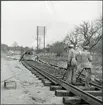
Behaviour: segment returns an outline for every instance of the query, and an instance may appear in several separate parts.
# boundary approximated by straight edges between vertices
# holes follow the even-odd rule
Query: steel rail
[[[90,82],[90,85],[92,85],[99,89],[102,89],[102,86],[99,85],[92,82]],[[85,81],[83,77],[85,75],[81,75],[83,76],[79,78],[83,80],[80,82],[85,83]]]
[[[90,82],[90,84],[100,89],[102,89],[102,86],[99,85],[92,82]],[[49,64],[52,68],[53,66],[57,67],[59,68],[57,69],[61,69],[66,70],[66,68],[63,68],[55,65]],[[48,63],[41,61],[43,60],[38,60],[41,62],[45,64],[46,64]],[[84,75],[82,73],[81,75],[84,77]],[[86,81],[82,80],[83,83]],[[78,75],[78,74],[77,73],[77,75]],[[52,65],[52,66],[51,66],[51,65]]]
[[[51,66],[52,65],[45,62],[41,61],[43,60],[38,60],[44,64],[47,64],[45,65],[53,68],[55,67],[52,66],[59,67],[57,68],[59,69],[55,68],[57,70],[60,69],[67,70],[58,66],[53,65]],[[102,89],[102,86],[99,85],[92,82],[90,82],[90,85],[92,85],[98,88],[98,89]],[[84,83],[85,81],[84,82],[83,78],[80,78],[83,80],[80,82]],[[82,76],[84,76],[83,73]],[[33,60],[33,62],[34,62],[34,61]],[[77,73],[77,75],[78,75],[78,74]]]
[[[92,82],[90,82],[90,85],[92,85],[95,86],[96,88],[98,88],[98,89],[102,89],[102,86],[99,85]],[[39,61],[46,65],[48,67],[54,68],[54,67],[47,63],[40,60]],[[80,77],[82,79],[81,83],[84,83],[85,81],[83,80],[83,78]],[[58,69],[57,68],[55,68],[55,70],[59,70],[60,68],[59,66]],[[31,61],[37,63],[38,62],[32,61],[32,60],[27,60],[27,61]],[[82,75],[83,77],[84,75]],[[56,67],[57,67],[57,66]],[[63,68],[62,69],[63,69]],[[78,74],[77,74],[78,75]]]
[[[35,70],[45,77],[48,78],[48,76],[39,71]],[[22,63],[25,67],[31,71],[31,69],[27,67],[27,66],[23,61]],[[49,79],[49,80],[56,84],[58,83],[56,82],[50,78]],[[29,67],[31,66],[29,65],[28,63]],[[33,71],[32,70],[32,72],[33,72]],[[35,72],[34,71],[34,73],[35,73]]]
[[[74,86],[71,84],[67,83],[64,81],[60,79],[59,79],[45,71],[40,69],[37,67],[36,67],[32,64],[29,63],[31,62],[24,61],[24,62],[35,70],[41,74],[45,75],[45,77],[49,78],[51,80],[56,82],[63,87],[69,91],[70,91],[75,94],[75,95],[80,97],[80,98],[84,100],[91,105],[102,105],[103,103],[103,101],[100,99],[99,99],[96,97],[92,95],[91,94],[84,91],[80,89],[75,86]]]

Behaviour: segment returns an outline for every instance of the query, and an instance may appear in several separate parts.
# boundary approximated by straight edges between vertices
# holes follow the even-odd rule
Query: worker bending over
[[[21,56],[19,60],[19,63],[22,59],[23,61],[23,58],[26,53],[25,51]]]

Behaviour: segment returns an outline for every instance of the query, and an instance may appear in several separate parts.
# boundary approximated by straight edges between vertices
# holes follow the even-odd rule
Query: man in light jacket
[[[81,55],[81,68],[85,70],[86,74],[85,81],[85,87],[88,88],[90,87],[89,84],[91,80],[91,71],[92,65],[91,60],[92,62],[92,57],[89,51],[88,52],[89,46],[85,46],[84,45],[83,50],[80,55]]]
[[[76,58],[77,54],[75,50],[74,51],[74,46],[73,45],[69,45],[68,54],[68,58],[67,65],[68,67],[67,68],[66,79],[65,77],[66,82],[68,82],[74,84],[76,83],[76,74],[77,66],[77,62]]]

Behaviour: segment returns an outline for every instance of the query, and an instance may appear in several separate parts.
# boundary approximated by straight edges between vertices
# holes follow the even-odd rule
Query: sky
[[[102,16],[102,1],[1,1],[1,43],[6,44],[10,46],[16,41],[20,46],[26,46],[36,48],[37,26],[45,26],[46,28],[46,32],[45,36],[46,40],[46,45],[49,44],[51,44],[57,41],[61,41],[64,39],[68,32],[71,32],[75,26],[76,25],[78,25],[84,21],[90,21],[90,22]],[[43,47],[43,35],[40,35],[41,41],[41,47]]]

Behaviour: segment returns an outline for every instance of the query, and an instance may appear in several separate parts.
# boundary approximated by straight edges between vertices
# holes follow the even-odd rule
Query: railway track
[[[51,66],[51,67],[54,67],[55,69],[60,71],[62,69],[64,71],[66,70],[66,68],[63,68],[52,64],[48,64],[47,62],[44,62],[45,61],[39,60],[39,62],[41,62],[44,64]],[[97,82],[97,81],[91,81],[90,84],[100,89],[102,88],[102,85],[101,84],[100,81]],[[85,75],[84,74],[81,74],[81,76],[79,77],[79,79],[78,79],[81,83],[84,83],[85,82]],[[79,74],[77,73],[77,78]],[[64,75],[62,74],[61,76]],[[57,67],[55,68],[55,67]],[[57,69],[56,68],[57,68]]]
[[[54,67],[51,67],[48,65],[41,63],[32,61],[28,61],[24,60],[23,62],[22,60],[22,64],[27,68],[33,73],[37,75],[37,77],[43,80],[45,85],[46,83],[51,87],[51,91],[54,87],[55,93],[58,97],[58,94],[60,97],[60,93],[63,97],[64,95],[63,99],[63,103],[65,104],[69,103],[78,104],[84,104],[97,105],[101,105],[103,104],[102,97],[102,92],[101,88],[93,86],[92,87],[90,90],[88,90],[84,88],[83,88],[82,84],[80,85],[76,84],[78,85],[73,85],[66,82],[61,79],[56,77],[53,73],[54,72],[56,71],[52,68]],[[52,71],[52,73],[48,72],[48,71]],[[63,94],[64,93],[66,94]]]

